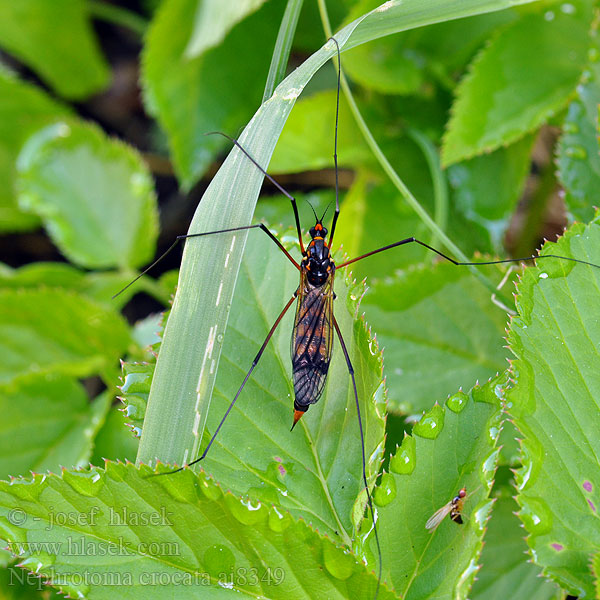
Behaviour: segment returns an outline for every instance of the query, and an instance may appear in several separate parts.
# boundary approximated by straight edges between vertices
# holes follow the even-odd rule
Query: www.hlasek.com
[[[133,543],[126,541],[123,537],[119,537],[113,542],[103,542],[82,537],[76,538],[67,537],[64,541],[9,542],[7,549],[15,555],[20,556],[27,554],[38,554],[43,553],[56,556],[125,556],[144,555],[161,557],[168,556],[177,556],[181,555],[178,542],[139,542]]]

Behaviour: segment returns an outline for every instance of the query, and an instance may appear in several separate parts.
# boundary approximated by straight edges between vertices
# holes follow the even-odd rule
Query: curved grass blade
[[[197,456],[216,374],[235,283],[246,240],[247,234],[223,235],[191,240],[185,247],[178,290],[166,328],[150,398],[137,461],[154,463],[158,459],[181,464]],[[346,26],[335,36],[340,48],[344,50],[381,36],[443,20],[502,9],[514,5],[514,1],[504,0],[438,2],[431,1],[406,3],[390,1]],[[250,222],[263,175],[234,148],[206,192],[190,227],[190,232],[208,231],[246,225]],[[271,98],[261,106],[240,137],[240,141],[261,165],[267,165],[284,123],[296,99],[317,69],[336,54],[335,45],[329,41],[280,84]]]

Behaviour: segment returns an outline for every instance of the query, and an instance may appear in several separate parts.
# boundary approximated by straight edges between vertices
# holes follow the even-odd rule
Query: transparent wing
[[[307,281],[305,272],[301,272],[301,280],[291,344],[292,369],[295,395],[297,403],[303,406],[307,406],[318,401],[322,394],[331,358],[333,335],[333,275],[323,286],[314,287]]]
[[[428,520],[425,525],[426,529],[431,530],[435,530],[451,511],[453,506],[452,500],[435,512]]]

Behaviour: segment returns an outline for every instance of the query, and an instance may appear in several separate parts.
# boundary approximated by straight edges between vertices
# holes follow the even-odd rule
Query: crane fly
[[[462,487],[455,497],[439,509],[427,520],[425,528],[434,532],[444,519],[449,515],[451,520],[458,524],[463,524],[462,513],[464,502],[467,496],[467,492],[466,487]]]
[[[318,401],[322,394],[331,358],[333,337],[333,326],[338,328],[333,316],[333,302],[334,296],[333,287],[335,266],[329,255],[329,248],[324,240],[328,230],[322,226],[322,219],[316,222],[314,227],[310,230],[311,240],[301,263],[300,282],[297,292],[297,305],[291,341],[291,350],[294,393],[294,417],[292,429],[310,406]]]
[[[322,395],[332,355],[334,330],[339,342],[351,380],[356,410],[362,453],[362,478],[372,522],[378,560],[377,597],[382,577],[382,555],[370,487],[367,479],[364,434],[354,369],[341,331],[333,311],[335,270],[382,252],[411,243],[418,244],[457,266],[478,266],[529,261],[544,258],[556,258],[600,268],[600,266],[584,260],[551,254],[518,258],[476,262],[459,262],[441,251],[414,237],[409,237],[381,247],[336,265],[331,254],[336,225],[340,212],[337,152],[341,66],[339,46],[335,38],[331,38],[337,47],[338,67],[334,146],[335,186],[335,206],[330,231],[322,224],[327,210],[320,219],[315,212],[315,225],[309,230],[310,242],[304,246],[296,199],[268,174],[265,170],[238,141],[220,132],[213,132],[229,139],[291,203],[302,259],[298,263],[280,241],[263,223],[178,236],[171,246],[155,261],[113,297],[121,293],[151,269],[183,240],[200,237],[256,229],[262,230],[280,250],[299,273],[300,283],[273,324],[227,409],[200,456],[182,467],[155,475],[174,474],[201,461],[205,458],[257,365],[276,329],[291,306],[296,302],[296,310],[291,340],[291,352],[294,395],[292,430],[310,406],[318,401]],[[449,513],[455,523],[462,523],[461,512],[467,489],[463,487],[452,500],[438,510],[427,522],[426,529],[435,529]]]

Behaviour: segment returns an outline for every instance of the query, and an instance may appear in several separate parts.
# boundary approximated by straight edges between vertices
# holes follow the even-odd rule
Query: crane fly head
[[[314,226],[309,231],[310,235],[313,240],[319,238],[325,238],[328,232],[327,228],[325,228],[319,219]]]

